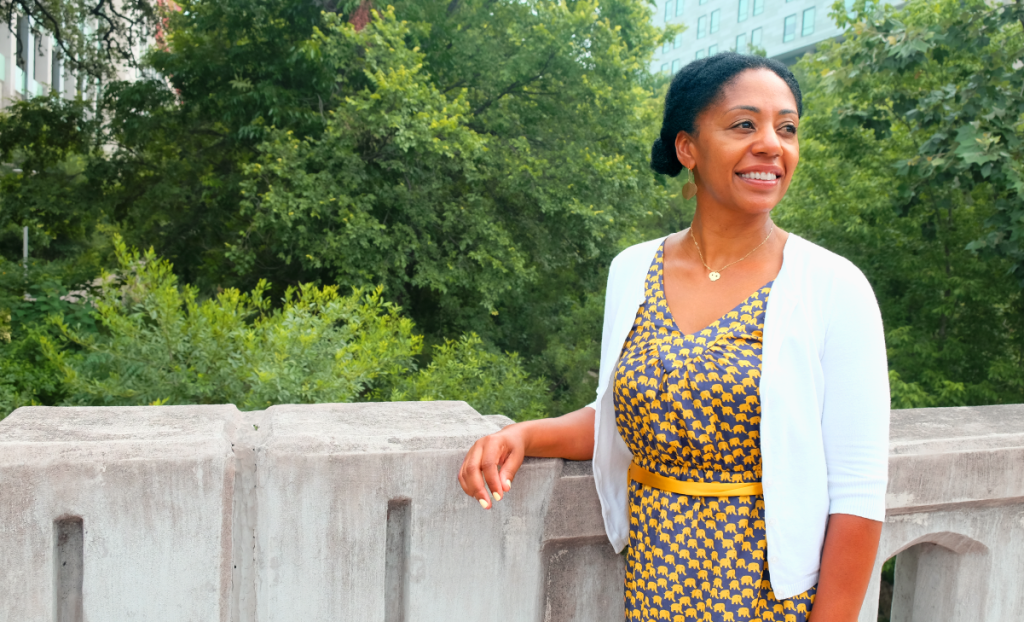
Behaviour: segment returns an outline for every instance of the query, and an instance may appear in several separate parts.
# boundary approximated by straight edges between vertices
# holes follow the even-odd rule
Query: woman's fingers
[[[491,448],[491,451],[485,450],[481,464],[481,471],[495,501],[500,501],[503,495],[504,489],[501,484],[499,477],[499,461],[502,457],[497,448]]]
[[[485,509],[490,508],[490,501],[480,469],[481,459],[483,452],[482,442],[486,439],[479,439],[467,454],[459,473],[459,481],[465,493],[479,500]]]
[[[500,433],[479,439],[467,454],[459,473],[459,482],[466,494],[477,499],[484,509],[490,509],[494,501],[499,501],[511,486],[511,482],[523,460],[523,449],[511,439]]]
[[[503,462],[502,466],[499,473],[500,490],[507,492],[511,487],[512,481],[523,462],[525,454],[521,447],[513,447]]]

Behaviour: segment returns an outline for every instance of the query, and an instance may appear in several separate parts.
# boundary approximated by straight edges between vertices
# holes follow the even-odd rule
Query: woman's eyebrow
[[[743,110],[750,111],[755,113],[759,113],[762,111],[760,109],[754,106],[746,105],[740,105],[729,109],[729,111],[736,110]],[[781,109],[778,114],[797,114],[796,111],[789,109]]]

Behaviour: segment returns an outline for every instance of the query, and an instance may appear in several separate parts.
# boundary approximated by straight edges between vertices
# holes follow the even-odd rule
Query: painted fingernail
[[[481,505],[484,509],[487,509],[488,507],[488,501],[485,499],[479,499],[479,501]]]
[[[492,493],[495,500],[496,501],[500,501],[502,498],[502,496],[500,492],[494,492]]]
[[[506,479],[505,482],[506,487],[510,490],[511,486],[512,483],[510,479]]]

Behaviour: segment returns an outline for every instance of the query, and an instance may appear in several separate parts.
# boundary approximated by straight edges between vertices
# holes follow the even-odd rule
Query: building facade
[[[652,71],[673,74],[690,61],[725,51],[749,53],[756,48],[764,51],[768,56],[790,64],[824,40],[840,36],[842,32],[829,16],[834,0],[659,0],[653,20],[656,27],[685,24],[686,30],[656,52],[652,65]]]
[[[64,67],[58,54],[54,53],[52,37],[33,28],[28,17],[17,17],[12,29],[0,22],[0,110],[14,102],[56,91],[73,100],[80,92],[87,96],[89,84],[79,84],[79,79]]]
[[[80,96],[87,101],[94,101],[102,85],[98,79],[73,72],[62,59],[52,36],[39,28],[27,16],[16,16],[10,26],[0,20],[0,111],[15,102],[56,92],[71,101]],[[148,75],[144,70],[121,63],[115,66],[115,80],[136,80]],[[138,58],[145,49],[139,46],[134,50]]]

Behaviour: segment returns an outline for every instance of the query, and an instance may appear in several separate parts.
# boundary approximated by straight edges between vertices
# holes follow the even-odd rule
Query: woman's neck
[[[764,242],[774,228],[770,213],[752,215],[748,214],[710,215],[703,213],[699,207],[692,221],[689,233],[697,242],[706,264],[713,267],[722,265],[736,260],[748,254],[756,247]]]

